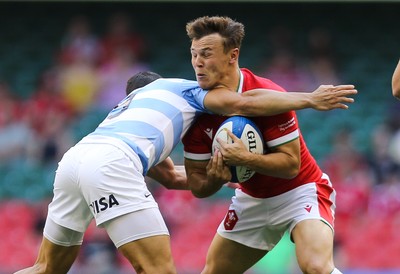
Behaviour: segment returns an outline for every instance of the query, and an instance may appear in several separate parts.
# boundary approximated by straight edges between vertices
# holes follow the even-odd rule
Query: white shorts
[[[125,244],[136,240],[153,236],[166,235],[170,236],[164,221],[158,208],[148,208],[123,215],[106,222],[103,225],[111,239],[117,248]],[[70,246],[81,245],[83,241],[84,233],[72,230],[57,224],[48,216],[44,228],[43,235],[50,241],[55,244],[68,247]]]
[[[324,185],[322,190],[316,183],[309,183],[296,188],[283,194],[269,198],[255,198],[243,192],[239,189],[236,190],[227,214],[219,226],[217,231],[220,236],[253,248],[270,251],[279,241],[288,229],[290,233],[296,225],[303,220],[312,219],[318,219],[324,222],[333,229],[333,225],[335,205],[335,192],[330,184]]]
[[[98,226],[109,220],[128,213],[149,208],[158,208],[157,204],[147,187],[144,177],[141,173],[142,167],[139,158],[133,159],[127,156],[123,151],[112,145],[106,144],[78,144],[67,152],[60,162],[56,173],[54,185],[54,197],[49,206],[48,216],[57,224],[75,231],[84,232],[93,218]]]

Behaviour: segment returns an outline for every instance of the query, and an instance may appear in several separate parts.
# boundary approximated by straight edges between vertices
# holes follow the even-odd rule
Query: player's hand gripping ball
[[[232,116],[223,122],[216,133],[213,140],[212,147],[212,153],[220,146],[217,140],[219,138],[224,141],[228,143],[232,143],[233,141],[229,136],[226,130],[227,128],[229,130],[243,142],[246,147],[248,151],[258,154],[264,154],[264,141],[261,132],[253,121],[245,117],[241,116]],[[240,183],[246,181],[252,177],[256,173],[247,167],[241,166],[231,166],[230,169],[232,176],[231,182]]]

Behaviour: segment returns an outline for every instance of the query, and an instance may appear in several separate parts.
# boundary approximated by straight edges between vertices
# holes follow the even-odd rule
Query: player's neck
[[[231,70],[231,72],[225,75],[224,83],[223,85],[233,92],[238,92],[240,86],[241,74],[239,67],[235,67],[235,68]]]

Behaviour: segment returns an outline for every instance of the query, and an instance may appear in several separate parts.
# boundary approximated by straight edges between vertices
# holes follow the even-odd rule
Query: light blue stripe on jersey
[[[204,106],[204,98],[207,92],[198,87],[197,82],[180,79],[159,79],[142,88],[135,90],[119,103],[118,107],[112,110],[107,117],[98,127],[85,141],[90,142],[90,136],[110,136],[121,140],[127,144],[140,158],[142,162],[144,174],[146,174],[148,169],[166,158],[176,146],[185,132],[192,123],[196,115],[200,112],[207,112]]]
[[[176,78],[160,78],[144,87],[137,90],[133,92],[137,94],[143,93],[149,91],[153,91],[156,89],[162,90],[166,90],[179,96],[184,98],[196,111],[203,112],[211,113],[204,108],[203,102],[206,92],[205,90],[201,89],[196,81],[189,80]],[[201,105],[199,100],[201,97]]]
[[[170,126],[174,129],[172,130],[173,134],[172,147],[175,147],[181,139],[181,135],[183,131],[183,116],[181,111],[174,106],[170,104],[160,100],[145,98],[142,99],[137,99],[132,101],[128,108],[136,111],[140,111],[140,109],[153,109],[155,104],[157,107],[157,111],[161,113],[164,116],[174,121],[174,123],[166,124],[157,124],[158,128],[144,121],[134,120],[123,120],[101,126],[95,130],[95,134],[107,135],[107,132],[112,132],[123,135],[129,134],[135,136],[135,138],[141,138],[149,140],[155,148],[154,163],[158,162],[165,146],[164,132],[160,129]],[[133,147],[133,142],[132,140],[128,142],[129,147]]]
[[[155,148],[154,162],[157,163],[159,160],[165,146],[165,141],[164,136],[162,131],[150,124],[144,122],[138,121],[120,121],[115,123],[98,128],[93,134],[95,135],[97,134],[107,136],[107,133],[111,133],[114,135],[123,137],[125,135],[130,135],[135,136],[135,139],[143,138],[149,140]],[[173,148],[180,141],[180,137],[179,133],[183,130],[177,131],[174,130],[174,135]],[[127,142],[130,147],[135,147],[136,145],[133,140],[129,140],[125,138],[124,142]]]
[[[139,99],[132,101],[128,108],[144,108],[153,109],[155,102],[157,106],[157,110],[176,122],[172,124],[174,132],[174,145],[180,141],[180,135],[179,133],[183,131],[183,117],[182,113],[179,109],[172,105],[163,101],[147,98]]]

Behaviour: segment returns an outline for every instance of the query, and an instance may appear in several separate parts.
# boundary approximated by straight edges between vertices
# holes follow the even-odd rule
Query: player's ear
[[[230,57],[230,62],[233,63],[238,61],[239,53],[239,49],[237,48],[235,48],[231,50]]]

